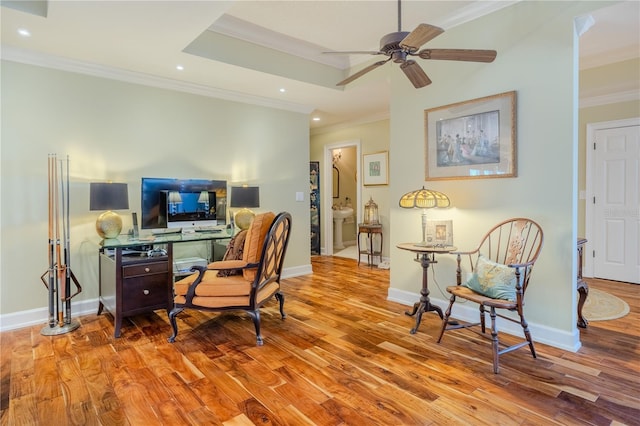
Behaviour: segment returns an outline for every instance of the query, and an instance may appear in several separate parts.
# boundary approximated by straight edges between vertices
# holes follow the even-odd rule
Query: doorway
[[[587,124],[587,145],[586,189],[588,195],[585,212],[585,236],[588,240],[585,265],[586,275],[592,277],[640,284],[640,267],[637,261],[640,256],[639,238],[640,230],[638,225],[640,190],[638,181],[640,158],[640,118]]]
[[[324,234],[323,243],[323,253],[326,255],[334,255],[334,234],[333,207],[334,203],[346,203],[345,196],[340,196],[334,199],[334,171],[333,150],[355,148],[355,181],[355,199],[351,200],[356,218],[361,216],[361,184],[358,178],[361,174],[361,145],[360,140],[348,140],[324,146],[323,184],[321,189],[322,211],[321,220],[323,223]]]

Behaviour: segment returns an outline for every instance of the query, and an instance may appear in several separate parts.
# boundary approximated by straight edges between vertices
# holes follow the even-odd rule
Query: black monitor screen
[[[221,225],[226,223],[226,200],[227,182],[222,180],[157,178],[142,178],[141,197],[141,229],[165,228],[169,226],[192,226],[213,224]]]

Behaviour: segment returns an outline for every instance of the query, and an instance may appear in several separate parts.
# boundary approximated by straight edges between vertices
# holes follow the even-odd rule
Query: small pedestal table
[[[458,248],[451,246],[424,246],[413,243],[403,243],[397,245],[397,248],[415,253],[416,255],[415,261],[420,263],[423,269],[422,288],[420,292],[421,296],[419,302],[415,303],[411,312],[404,312],[408,316],[412,316],[416,315],[416,320],[415,325],[410,331],[411,335],[416,333],[421,321],[423,313],[433,311],[437,312],[441,319],[443,319],[443,314],[441,308],[435,305],[431,304],[429,297],[428,280],[428,269],[430,264],[438,263],[435,259],[435,254],[445,254],[456,250]]]

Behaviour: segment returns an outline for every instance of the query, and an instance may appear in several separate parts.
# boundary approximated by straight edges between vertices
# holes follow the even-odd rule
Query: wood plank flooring
[[[489,343],[466,330],[447,333],[441,345],[435,342],[440,320],[434,313],[425,314],[417,335],[408,334],[415,319],[403,315],[407,307],[386,300],[389,271],[357,265],[355,260],[333,257],[313,258],[314,275],[283,280],[287,318],[281,321],[275,300],[262,313],[263,347],[256,347],[252,322],[244,312],[219,314],[187,311],[178,316],[180,330],[176,343],[167,343],[170,329],[165,311],[125,319],[121,338],[114,339],[112,318],[109,314],[81,316],[79,330],[53,338],[40,335],[42,325],[1,333],[0,419],[2,425],[459,425],[552,425],[640,425],[640,356],[638,322],[640,318],[640,285],[591,280],[589,286],[614,293],[628,302],[632,312],[620,320],[593,322],[581,332],[583,347],[575,354],[537,343],[538,359],[533,359],[526,347],[501,357],[501,373],[493,375]]]

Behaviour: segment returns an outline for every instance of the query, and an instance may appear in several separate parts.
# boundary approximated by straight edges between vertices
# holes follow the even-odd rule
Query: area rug
[[[583,307],[583,316],[589,321],[600,321],[616,319],[623,317],[629,313],[629,305],[623,300],[606,292],[592,288],[590,288],[587,299]]]

